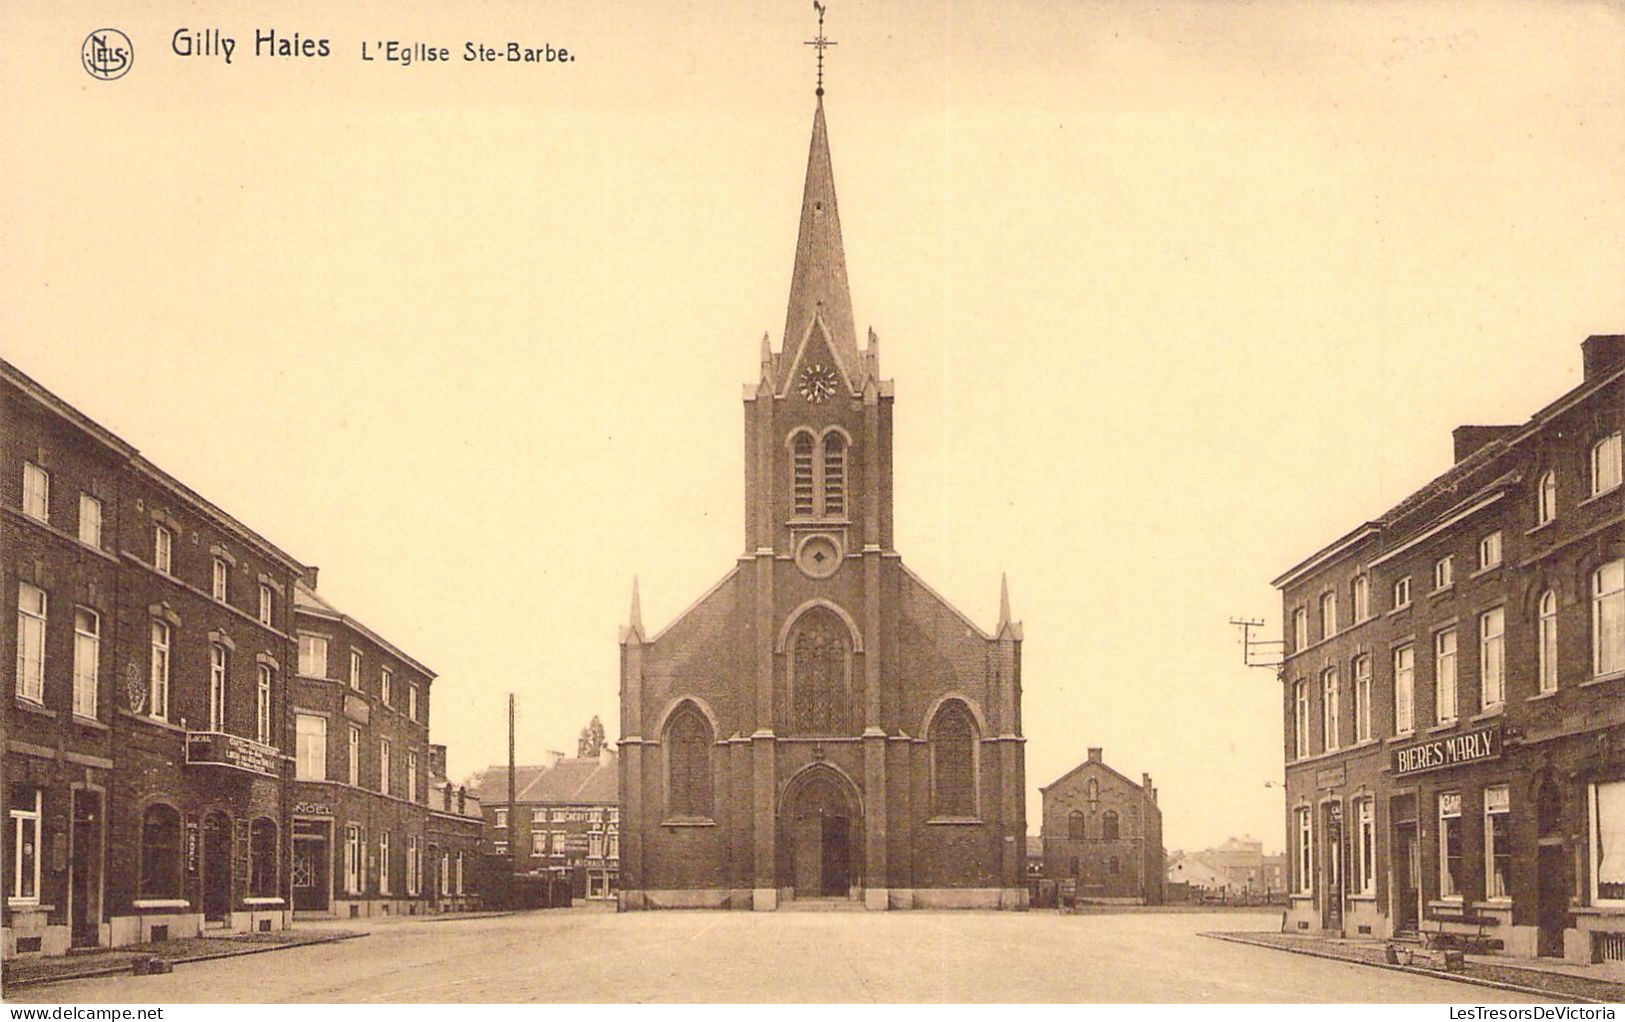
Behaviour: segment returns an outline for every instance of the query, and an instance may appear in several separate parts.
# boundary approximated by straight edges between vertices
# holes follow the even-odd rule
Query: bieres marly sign
[[[1456,735],[1443,737],[1394,750],[1393,766],[1396,775],[1401,776],[1497,758],[1501,754],[1502,738],[1501,726],[1497,724]]]

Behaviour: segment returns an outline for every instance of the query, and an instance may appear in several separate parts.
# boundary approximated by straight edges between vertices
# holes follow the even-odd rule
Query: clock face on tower
[[[799,377],[798,391],[808,402],[819,403],[835,394],[839,380],[838,376],[833,368],[820,364],[814,364],[804,367]]]

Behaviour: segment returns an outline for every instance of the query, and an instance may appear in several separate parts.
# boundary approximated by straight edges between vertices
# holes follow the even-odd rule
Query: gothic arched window
[[[850,642],[845,626],[828,610],[818,609],[808,613],[799,624],[790,647],[793,721],[793,730],[803,733],[835,734],[847,730],[848,684]]]
[[[815,512],[814,440],[811,434],[801,431],[791,440],[794,507],[794,514],[798,516],[812,516]]]
[[[935,816],[968,818],[976,815],[975,784],[975,753],[976,731],[974,722],[968,710],[962,703],[950,702],[943,706],[932,723],[929,736],[932,760],[933,811]]]
[[[666,744],[668,768],[668,815],[675,817],[710,817],[712,810],[712,780],[710,760],[712,734],[708,719],[691,703],[686,703],[672,715],[667,727]]]
[[[1080,841],[1085,839],[1086,833],[1085,816],[1080,810],[1073,810],[1068,817],[1068,840]]]
[[[844,516],[846,512],[846,448],[845,439],[839,432],[829,432],[823,440],[823,514],[827,516]]]
[[[1120,835],[1119,817],[1115,811],[1108,810],[1102,816],[1102,840],[1118,840]]]

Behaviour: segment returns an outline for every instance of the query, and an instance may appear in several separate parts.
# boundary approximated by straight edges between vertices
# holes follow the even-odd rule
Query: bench
[[[1425,931],[1422,935],[1429,950],[1456,950],[1477,954],[1487,954],[1504,948],[1503,940],[1488,936],[1485,932],[1486,927],[1498,926],[1500,921],[1497,917],[1478,914],[1465,907],[1462,911],[1441,913],[1432,917],[1439,925],[1437,930]],[[1451,922],[1476,926],[1477,932],[1472,935],[1445,931],[1444,926],[1445,922]]]

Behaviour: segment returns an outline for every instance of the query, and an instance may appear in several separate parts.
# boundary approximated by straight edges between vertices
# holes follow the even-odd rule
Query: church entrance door
[[[860,816],[856,793],[846,779],[832,769],[817,766],[792,779],[781,806],[780,832],[785,855],[781,861],[786,874],[780,885],[791,888],[797,898],[850,897],[859,884],[853,853]]]

